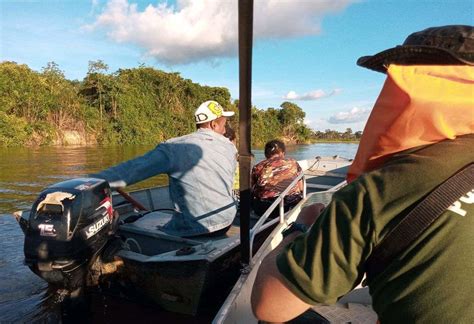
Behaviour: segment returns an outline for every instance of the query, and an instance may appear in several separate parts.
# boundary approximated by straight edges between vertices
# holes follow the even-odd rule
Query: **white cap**
[[[232,111],[225,111],[219,103],[215,101],[210,100],[203,103],[199,106],[195,112],[195,118],[196,124],[199,124],[211,121],[221,117],[230,117],[236,114]]]

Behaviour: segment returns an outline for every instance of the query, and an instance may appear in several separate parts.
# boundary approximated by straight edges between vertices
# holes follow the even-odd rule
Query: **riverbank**
[[[21,143],[12,141],[9,145],[0,145],[0,147],[31,147],[29,148],[38,147],[70,147],[105,146],[128,145],[124,144],[113,143],[113,144],[100,143],[97,139],[96,135],[92,134],[86,134],[82,131],[72,130],[63,131],[57,132],[52,139],[50,138],[47,142],[42,140],[36,136],[31,136],[30,141]],[[275,137],[278,138],[282,138],[286,145],[290,146],[299,145],[307,145],[321,143],[341,143],[358,144],[360,140],[328,139],[310,139],[304,142],[300,143],[290,141],[282,137]],[[259,143],[253,146],[258,148],[263,147],[265,143]]]
[[[342,140],[344,139],[339,140],[323,139],[314,139],[316,140],[312,140],[310,144],[323,143],[342,143],[357,144],[361,141],[359,140]]]
[[[13,62],[0,62],[0,147],[11,146],[119,144],[155,144],[171,138],[188,134],[196,129],[193,116],[196,109],[201,103],[211,98],[221,104],[225,109],[236,112],[236,117],[229,120],[232,128],[238,129],[238,101],[232,100],[228,88],[202,85],[181,77],[179,73],[169,73],[150,67],[142,66],[109,72],[107,63],[100,61],[89,61],[89,71],[83,80],[68,80],[55,62],[50,62],[39,72],[33,70],[26,65]],[[279,107],[264,109],[254,108],[252,112],[252,144],[259,145],[269,139],[278,138],[282,134],[293,142],[305,142],[311,139],[313,132],[304,124],[305,112],[296,104],[285,101]]]

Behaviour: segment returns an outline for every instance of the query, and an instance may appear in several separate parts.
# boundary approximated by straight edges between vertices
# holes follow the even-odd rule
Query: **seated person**
[[[254,211],[257,215],[261,216],[280,195],[302,171],[296,160],[285,157],[286,148],[283,142],[278,140],[273,140],[266,143],[265,148],[265,155],[266,159],[262,161],[253,167],[251,175],[252,199],[252,206]],[[284,208],[285,212],[292,208],[302,199],[303,184],[302,179],[291,189],[284,199]],[[278,216],[280,208],[276,208],[272,213],[272,217]]]
[[[185,237],[224,232],[230,227],[236,215],[237,209],[236,203],[232,193],[232,184],[236,167],[236,148],[224,135],[227,118],[233,116],[234,112],[224,111],[221,105],[214,101],[206,101],[198,107],[194,114],[197,130],[190,134],[168,140],[142,156],[117,165],[92,176],[107,180],[113,189],[130,185],[159,174],[167,174],[169,178],[169,188],[170,196],[177,211],[170,220],[160,229],[169,234]]]

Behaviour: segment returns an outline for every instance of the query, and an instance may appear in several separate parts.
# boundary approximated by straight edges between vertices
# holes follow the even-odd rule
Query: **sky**
[[[474,0],[255,0],[252,87],[252,104],[260,109],[277,108],[285,101],[294,102],[306,112],[306,124],[313,129],[323,131],[327,129],[343,131],[350,127],[353,132],[362,130],[385,79],[385,75],[359,67],[355,63],[360,56],[371,55],[401,44],[410,33],[434,26],[457,24],[474,25]],[[13,61],[27,65],[38,72],[49,62],[56,62],[67,78],[81,80],[86,76],[89,61],[101,60],[108,64],[110,74],[121,68],[133,68],[142,64],[168,72],[179,72],[181,76],[203,85],[228,87],[233,99],[238,99],[237,18],[237,0],[178,0],[174,1],[102,0],[0,0],[0,61]]]

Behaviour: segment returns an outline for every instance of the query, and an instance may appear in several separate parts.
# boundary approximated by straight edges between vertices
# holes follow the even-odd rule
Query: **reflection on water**
[[[15,220],[11,215],[14,211],[28,209],[39,192],[48,185],[67,179],[81,177],[142,154],[152,148],[151,146],[129,146],[127,147],[78,147],[0,148],[0,322],[31,322],[54,323],[80,320],[71,315],[65,317],[56,291],[48,289],[47,284],[31,272],[23,263],[23,244],[24,236]],[[91,296],[92,311],[79,321],[99,323],[143,320],[179,323],[198,322],[187,316],[161,312],[152,306],[148,306],[119,298],[94,292]],[[350,158],[354,157],[357,148],[357,144],[315,144],[287,147],[287,155],[299,159],[321,156],[338,155]],[[128,188],[129,190],[167,184],[167,176],[161,175]],[[263,159],[263,150],[254,150],[255,158],[257,162]],[[200,319],[204,323],[211,319]]]
[[[70,147],[10,148],[0,148],[0,213],[9,213],[19,209],[27,208],[38,193],[46,186],[67,179],[80,177],[142,154],[152,148],[151,146],[126,146],[124,147]],[[167,184],[167,176],[159,176],[146,181],[133,188]]]

